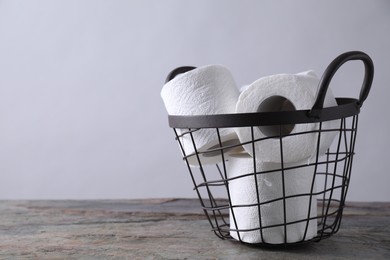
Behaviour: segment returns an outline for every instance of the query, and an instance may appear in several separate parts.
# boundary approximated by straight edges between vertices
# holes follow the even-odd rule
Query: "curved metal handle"
[[[363,52],[357,51],[350,51],[340,55],[331,62],[326,69],[319,83],[319,89],[317,95],[316,100],[312,108],[309,113],[309,117],[315,117],[319,118],[321,113],[326,93],[329,85],[333,77],[339,68],[346,62],[352,60],[359,60],[363,61],[365,68],[365,74],[363,82],[360,93],[359,99],[357,103],[358,107],[360,108],[367,97],[369,93],[373,79],[374,73],[374,67],[373,63],[371,59],[368,55]]]
[[[178,75],[192,70],[196,68],[197,67],[189,66],[184,66],[176,68],[169,73],[165,81],[166,84],[168,82],[177,76]]]

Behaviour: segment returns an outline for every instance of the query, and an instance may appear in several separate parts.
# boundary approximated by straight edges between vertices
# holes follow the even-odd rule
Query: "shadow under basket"
[[[355,51],[342,54],[330,63],[320,81],[316,99],[312,109],[304,110],[192,116],[169,116],[169,125],[173,128],[201,205],[214,233],[221,239],[233,239],[245,243],[260,245],[293,245],[317,241],[330,237],[339,230],[351,174],[358,122],[358,116],[361,107],[371,88],[374,70],[372,61],[365,53]],[[365,67],[365,75],[359,99],[349,98],[336,98],[337,106],[323,108],[323,103],[330,81],[340,66],[350,60],[362,60]],[[286,160],[288,150],[285,143],[288,138],[311,138],[313,146],[313,156],[292,164]],[[266,146],[270,140],[277,143],[281,160],[277,163],[262,163],[258,153],[259,149]],[[217,137],[218,144],[205,151],[199,149],[196,138],[197,132],[206,129]],[[249,134],[250,138],[244,141],[224,142],[221,133],[227,129],[245,129]],[[313,126],[310,131],[291,131],[298,124],[309,124]],[[333,143],[322,152],[321,146],[325,136],[332,136]],[[203,159],[209,156],[219,157],[217,164],[204,164]],[[246,171],[236,174],[234,164],[244,162]],[[265,136],[259,139],[255,133],[264,128]],[[187,155],[185,147],[192,144],[192,152]],[[330,128],[328,122],[333,122]]]

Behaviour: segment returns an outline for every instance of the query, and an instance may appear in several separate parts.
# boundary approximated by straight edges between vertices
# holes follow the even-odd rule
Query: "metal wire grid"
[[[262,240],[259,244],[266,245],[271,244],[264,241],[263,236],[267,229],[278,227],[283,229],[284,241],[278,245],[298,244],[311,241],[319,241],[332,235],[339,230],[349,184],[352,167],[359,113],[363,103],[369,94],[374,74],[374,66],[370,57],[365,53],[358,51],[352,51],[341,54],[329,64],[320,81],[316,99],[311,110],[283,111],[275,113],[253,113],[239,114],[184,116],[169,116],[169,125],[173,128],[194,185],[194,189],[198,195],[201,205],[214,233],[222,239],[233,239],[232,234],[237,236],[237,240],[246,243],[241,237],[242,232],[258,232]],[[363,62],[365,70],[365,75],[358,99],[346,98],[336,98],[338,105],[333,107],[322,107],[330,83],[337,70],[345,63],[352,60],[359,60]],[[316,154],[313,161],[291,167],[284,163],[284,149],[283,138],[288,135],[308,135],[317,134]],[[274,138],[279,141],[281,162],[279,169],[267,170],[256,169],[256,151],[255,146],[262,145],[268,138]],[[224,153],[233,148],[237,148],[244,145],[252,147],[253,172],[229,178],[229,156]],[[312,179],[310,191],[300,194],[287,195],[286,189],[290,185],[286,172],[296,169],[307,169],[312,167]],[[252,178],[256,188],[257,201],[251,204],[237,203],[232,203],[231,188],[233,181],[246,178]],[[281,174],[281,195],[275,198],[267,200],[262,200],[259,195],[260,188],[257,180],[263,176],[275,174],[277,172]],[[221,141],[220,129],[232,127],[249,127],[252,139],[244,143],[224,145]],[[204,152],[199,151],[193,134],[203,128],[214,129],[219,141],[219,147]],[[235,209],[257,207],[259,227],[249,229],[238,229]],[[306,217],[292,221],[287,221],[288,210],[286,206],[287,202],[296,198],[308,198],[309,202]],[[283,222],[275,224],[262,223],[261,209],[266,206],[275,205],[281,202]],[[303,123],[314,123],[319,125],[316,131],[283,134],[282,127],[289,124],[300,124]],[[279,134],[255,140],[253,128],[260,126],[279,126]],[[298,223],[306,224],[303,237],[299,241],[289,242],[287,238],[288,227]],[[324,155],[320,155],[320,149],[321,136],[327,132],[332,132],[337,134],[334,142]],[[220,154],[220,163],[215,166],[203,165],[200,156],[205,153]],[[179,67],[168,75],[167,82],[179,74],[195,68],[196,67]],[[306,237],[309,223],[313,221],[317,221],[317,231],[315,236]],[[334,129],[322,129],[323,123],[329,120],[339,120],[339,127]],[[189,154],[185,154],[183,138],[190,139],[195,152]],[[310,216],[311,201],[316,202],[317,216]],[[200,167],[190,167],[189,157],[195,157]]]
[[[285,167],[283,161],[283,138],[288,135],[282,135],[282,125],[279,126],[281,134],[264,138],[255,139],[253,130],[255,126],[249,126],[253,138],[248,142],[225,146],[221,141],[220,128],[207,128],[215,130],[219,140],[219,147],[204,152],[198,151],[193,134],[201,129],[181,129],[173,128],[183,155],[183,159],[186,163],[202,208],[211,226],[212,231],[221,239],[233,239],[230,232],[236,232],[239,241],[244,242],[241,237],[241,232],[255,231],[260,233],[261,239],[266,229],[280,227],[284,228],[284,242],[278,245],[298,244],[311,241],[319,241],[332,235],[339,230],[351,173],[355,145],[358,115],[340,119],[339,129],[322,129],[322,122],[317,123],[319,127],[314,131],[294,133],[296,135],[318,134],[316,153],[314,161],[308,164],[296,165],[292,167]],[[229,185],[237,178],[258,178],[262,175],[272,174],[277,171],[281,172],[282,184],[282,196],[264,202],[257,195],[257,202],[249,205],[232,203]],[[255,144],[260,145],[265,140],[271,138],[279,138],[281,161],[280,169],[265,171],[256,170]],[[229,179],[228,165],[230,157],[225,154],[227,150],[249,144],[252,146],[254,172]],[[305,167],[312,167],[314,172],[310,192],[300,194],[286,195],[285,190],[288,184],[285,179],[285,171]],[[235,223],[235,208],[257,207],[259,219],[258,218],[259,227],[248,229],[233,228],[229,220],[229,213]],[[287,222],[286,202],[297,197],[306,197],[310,200],[307,216],[303,219]],[[273,205],[281,202],[283,209],[283,223],[268,225],[262,223],[261,212],[262,207]],[[303,238],[299,241],[291,243],[287,241],[287,227],[297,223],[307,223]],[[326,132],[336,132],[337,134],[334,142],[324,155],[319,154],[321,135]],[[215,153],[220,152],[220,163],[214,166],[202,165],[200,155],[204,153]],[[317,235],[307,240],[306,235],[309,222],[315,219],[317,223]],[[194,148],[194,153],[186,154],[184,149],[182,139],[190,137]],[[317,216],[310,216],[310,209],[311,201],[317,201]],[[187,159],[192,156],[196,157],[200,167],[191,167]],[[255,180],[256,192],[259,196],[259,185]],[[264,241],[257,244],[266,245],[270,244]]]

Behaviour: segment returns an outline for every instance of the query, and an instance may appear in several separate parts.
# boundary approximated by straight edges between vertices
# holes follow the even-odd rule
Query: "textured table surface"
[[[155,200],[106,200],[72,201],[0,201],[0,259],[390,259],[390,203],[347,203],[339,232],[330,238],[319,242],[292,248],[272,249],[247,246],[233,241],[221,240],[210,231],[209,223],[200,210],[198,201],[189,199],[157,199]]]

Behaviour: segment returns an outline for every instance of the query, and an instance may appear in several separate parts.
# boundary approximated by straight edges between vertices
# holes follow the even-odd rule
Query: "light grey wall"
[[[390,97],[390,1],[383,0],[325,1],[251,1],[247,0],[227,1],[140,0],[136,1],[20,1],[10,0],[0,2],[0,199],[32,198],[37,199],[141,198],[159,197],[195,197],[192,185],[173,135],[167,123],[167,115],[159,94],[166,75],[172,69],[181,65],[225,64],[231,70],[240,86],[266,75],[286,72],[293,73],[313,68],[320,75],[331,60],[344,51],[361,50],[369,54],[375,62],[376,73],[371,93],[362,109],[351,185],[347,199],[358,201],[390,201],[389,138],[390,121],[388,101]],[[359,93],[364,67],[357,61],[345,65],[335,78],[332,88],[336,96],[356,97]]]

